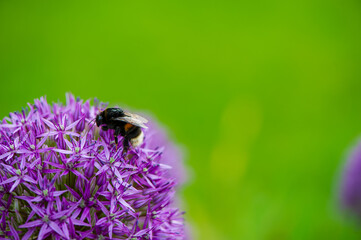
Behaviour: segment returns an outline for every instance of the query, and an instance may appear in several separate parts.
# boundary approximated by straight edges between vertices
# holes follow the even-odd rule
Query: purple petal
[[[120,197],[119,196],[117,200],[120,202],[121,206],[122,205],[134,212],[136,211],[125,201],[125,200]]]
[[[29,166],[30,169],[32,169],[38,164],[41,162],[41,158],[40,157],[38,158],[32,162]]]
[[[26,149],[20,149],[15,152],[17,153],[22,154],[26,153],[24,154],[28,154],[32,153],[32,152]]]
[[[85,238],[89,239],[93,239],[95,238],[90,238],[92,230],[92,229],[85,232],[80,232],[80,234],[79,232],[80,236],[79,240],[81,240]]]
[[[45,135],[37,145],[36,148],[39,149],[40,149],[43,144],[44,144],[47,139],[49,135],[49,133],[46,135]]]
[[[46,173],[58,173],[64,170],[60,169],[44,169],[43,172]]]
[[[104,148],[105,158],[108,159],[110,158],[110,154],[109,150],[107,146],[104,146]]]
[[[57,130],[52,122],[51,122],[44,118],[42,118],[42,121],[51,129],[55,131]]]
[[[52,219],[58,219],[64,216],[66,216],[66,215],[68,212],[68,210],[62,210],[64,211],[60,211],[52,214]]]
[[[42,148],[37,150],[38,153],[46,153],[55,148],[50,147],[52,148]]]
[[[113,236],[112,232],[113,234],[113,224],[112,222],[108,228],[109,236],[110,239],[112,239],[112,234]]]
[[[34,184],[37,184],[37,181],[36,181],[32,178],[29,176],[26,175],[22,178],[26,181]]]
[[[54,197],[57,197],[66,192],[68,191],[66,190],[62,190],[64,191],[55,191],[53,194]]]
[[[137,232],[137,233],[132,236],[139,237],[140,237],[144,235],[145,234],[151,230],[148,229],[144,229]]]
[[[84,226],[91,227],[91,225],[83,222],[79,220],[73,218],[71,219],[74,225],[80,226]]]
[[[82,209],[79,208],[75,209],[72,213],[72,217],[73,219],[77,218],[81,211],[81,210]]]
[[[75,191],[71,188],[65,184],[64,184],[68,190],[69,192],[70,190],[70,192],[76,199],[80,199],[80,195]]]
[[[6,153],[5,153],[1,155],[0,156],[0,160],[7,157],[11,154],[13,154],[13,152],[8,152]]]
[[[12,177],[2,182],[0,182],[0,185],[3,185],[14,181],[19,178],[17,176],[13,176],[15,177]]]
[[[67,126],[65,130],[68,131],[77,125],[77,124],[80,120],[81,119],[78,120],[74,122],[68,126]]]
[[[102,167],[101,166],[101,170],[100,168],[96,175],[97,176],[109,169],[109,166],[105,165]]]
[[[7,162],[14,157],[14,152],[13,152],[6,158],[5,162]]]
[[[29,239],[35,230],[35,228],[31,228],[31,230],[30,228],[24,236],[23,236],[21,240],[25,240]]]
[[[71,172],[75,174],[77,176],[81,178],[87,182],[88,182],[88,179],[80,173],[77,171],[72,169]]]
[[[73,148],[73,145],[74,144],[70,143],[70,141],[65,138],[64,139],[64,140],[68,148],[71,149]],[[73,152],[72,151],[72,153],[73,153]]]
[[[74,236],[75,234],[75,228],[71,218],[68,218],[68,222],[69,232],[71,236]]]
[[[17,232],[11,223],[9,226],[10,227],[10,231],[12,235],[15,240],[20,240],[19,236]]]
[[[27,218],[26,222],[27,222],[34,217],[35,213],[36,212],[32,211]]]
[[[44,222],[41,220],[34,220],[36,221],[29,222],[25,224],[19,226],[19,228],[31,228],[39,226],[43,224]]]
[[[120,183],[123,182],[122,176],[121,175],[118,170],[119,169],[114,169],[114,173],[118,178],[118,180]]]
[[[85,221],[84,220],[89,214],[89,210],[90,210],[87,206],[83,211],[83,212],[80,219],[81,221]]]
[[[12,192],[18,185],[20,183],[21,179],[17,179],[13,185],[12,186],[9,192]]]
[[[96,222],[96,226],[99,226],[107,222],[107,218],[105,217],[100,219]]]
[[[33,202],[39,202],[43,200],[43,197],[42,196],[38,196],[34,198],[30,201]]]
[[[8,164],[1,163],[1,164],[9,173],[16,174],[16,169],[11,166],[7,165]]]
[[[99,201],[97,202],[99,207],[100,207],[104,214],[108,216],[109,214],[109,212],[101,202],[102,201]]]
[[[68,132],[63,133],[71,136],[79,137],[80,135],[77,133],[66,131]]]
[[[62,223],[62,230],[66,237],[66,239],[70,239],[69,230],[66,224],[67,223]]]
[[[62,209],[62,205],[61,201],[59,197],[55,197],[57,209],[58,211]]]
[[[46,224],[43,224],[40,230],[38,235],[38,239],[41,240],[45,237],[44,236],[47,232],[48,228]]]
[[[45,161],[43,162],[47,164],[48,164],[54,167],[61,168],[65,168],[65,166],[61,164],[51,162]]]
[[[58,225],[59,224],[54,223],[56,222],[50,221],[49,225],[51,229],[52,229],[57,233],[62,236],[65,237],[65,235]]]
[[[61,149],[52,149],[53,151],[65,154],[72,154],[73,152],[73,151]]]
[[[38,137],[53,136],[58,134],[58,132],[54,131],[49,131],[51,132],[47,132],[39,135],[36,137]]]
[[[87,135],[85,135],[81,138],[81,142],[80,140],[81,144],[80,148],[83,149],[84,149],[84,146],[86,142]]]
[[[44,210],[35,205],[30,202],[27,203],[30,205],[30,206],[33,212],[34,212],[42,218],[43,216],[44,218],[45,213],[44,215]]]

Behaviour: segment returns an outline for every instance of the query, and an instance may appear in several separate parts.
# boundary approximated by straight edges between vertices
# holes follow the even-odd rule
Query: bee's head
[[[102,113],[101,113],[97,115],[96,118],[96,123],[98,127],[103,124],[103,118]]]

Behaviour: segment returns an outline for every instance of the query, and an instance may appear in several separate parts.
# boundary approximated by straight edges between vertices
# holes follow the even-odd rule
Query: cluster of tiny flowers
[[[113,130],[103,131],[94,124],[94,117],[107,107],[95,99],[92,107],[89,101],[83,101],[68,94],[66,105],[58,104],[49,105],[45,98],[38,99],[21,112],[10,113],[9,117],[4,118],[0,124],[0,239],[151,239],[185,239],[183,215],[173,204],[177,179],[171,176],[172,170],[164,156],[165,146],[157,145],[157,134],[151,123],[148,129],[144,130],[145,138],[144,143],[139,147],[130,149],[126,155],[122,156],[122,139],[119,135],[120,142],[117,147],[114,142]]]

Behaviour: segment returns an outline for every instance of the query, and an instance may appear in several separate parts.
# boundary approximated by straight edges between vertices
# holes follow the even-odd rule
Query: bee
[[[109,129],[113,129],[116,146],[118,146],[118,135],[124,136],[123,145],[123,156],[126,154],[130,146],[135,147],[139,146],[143,143],[144,135],[142,128],[146,129],[148,127],[144,125],[148,120],[136,114],[131,113],[127,112],[120,108],[107,108],[96,116],[96,122],[97,126],[102,128],[102,130],[106,131]]]

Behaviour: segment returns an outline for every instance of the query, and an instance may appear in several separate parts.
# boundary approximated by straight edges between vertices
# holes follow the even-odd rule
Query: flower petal
[[[91,225],[83,222],[74,218],[71,219],[74,225],[83,226],[91,227]]]
[[[31,176],[26,175],[22,178],[26,181],[34,184],[37,184],[37,181],[30,177]]]
[[[19,226],[19,228],[31,228],[39,226],[45,223],[41,220],[34,220],[36,221],[29,222]]]
[[[17,179],[12,186],[9,192],[12,192],[19,184],[21,180],[22,179]]]
[[[3,185],[14,181],[19,178],[17,176],[13,176],[15,177],[12,177],[4,181],[0,182],[0,185]]]
[[[53,229],[55,232],[64,237],[66,237],[65,235],[58,225],[59,224],[54,223],[56,222],[50,221],[49,225],[51,229]]]
[[[41,118],[42,121],[51,129],[55,131],[57,130],[52,122],[51,122],[44,118]]]
[[[67,126],[65,130],[68,131],[77,125],[77,123],[82,119],[80,119],[74,122],[68,126]]]
[[[48,228],[46,224],[43,224],[40,230],[38,235],[38,239],[41,240],[45,237],[44,236],[46,233],[47,228]]]
[[[25,240],[29,239],[32,235],[36,228],[30,228],[27,232],[22,238],[21,240]]]
[[[66,190],[62,190],[64,191],[55,191],[53,194],[54,197],[57,197],[66,192],[68,191]]]

